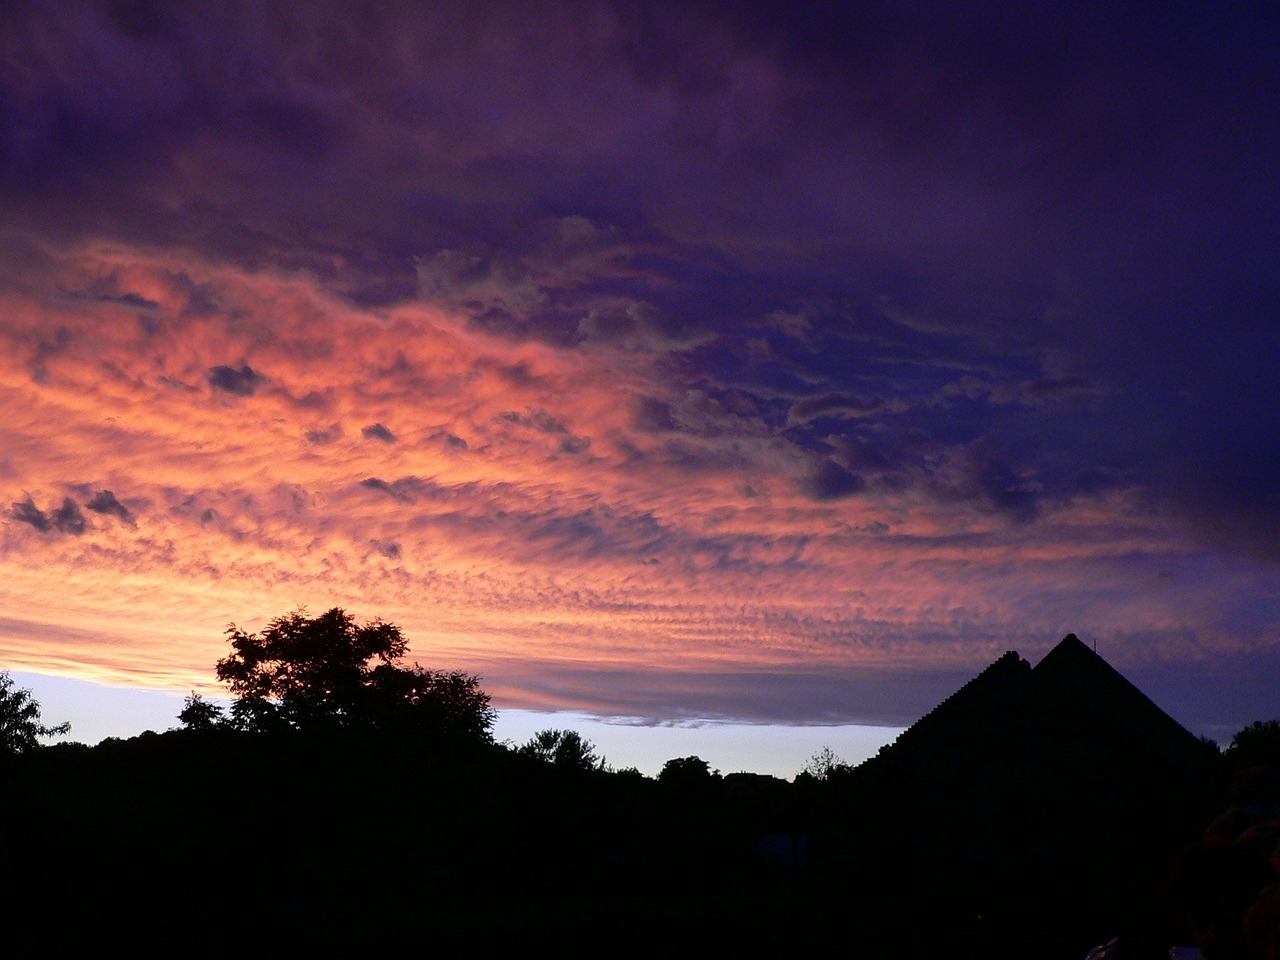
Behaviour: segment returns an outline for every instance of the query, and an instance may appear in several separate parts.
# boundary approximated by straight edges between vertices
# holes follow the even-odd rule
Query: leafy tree
[[[594,745],[575,731],[569,730],[546,729],[538,732],[527,742],[519,748],[518,752],[562,767],[575,769],[590,770],[603,768],[603,760],[597,756]]]
[[[226,718],[221,706],[207,701],[199,694],[193,692],[184,702],[184,707],[177,717],[187,729],[202,730],[212,729],[226,724]]]
[[[1280,721],[1271,720],[1267,721],[1255,721],[1238,731],[1234,736],[1224,755],[1234,768],[1239,769],[1267,764],[1280,764]]]
[[[64,735],[70,731],[70,722],[51,726],[40,724],[40,706],[28,689],[16,688],[8,672],[0,672],[0,754],[18,754],[30,752],[40,746],[38,739]]]
[[[229,722],[234,728],[257,731],[292,729],[396,729],[471,736],[489,740],[496,713],[474,675],[398,666],[408,647],[399,627],[376,619],[362,625],[339,607],[313,618],[301,610],[272,620],[261,634],[247,633],[233,624],[227,630],[232,653],[217,662],[216,673],[234,696]],[[203,704],[191,715],[194,720],[210,719]],[[190,700],[184,713],[193,710]]]
[[[644,780],[648,778],[634,765],[619,769],[615,768],[608,764],[603,764],[602,769],[620,778],[627,780]]]
[[[414,730],[490,740],[497,713],[490,705],[490,697],[480,689],[478,677],[458,671],[429,671],[417,665],[407,669],[381,663],[371,671],[369,688],[373,696],[373,721],[378,724]]]
[[[666,761],[658,776],[659,783],[681,786],[695,786],[707,784],[719,776],[719,771],[713,773],[708,762],[697,756],[690,756],[683,758],[674,758]]]

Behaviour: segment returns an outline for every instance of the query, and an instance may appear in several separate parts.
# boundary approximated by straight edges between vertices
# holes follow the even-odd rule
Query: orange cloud
[[[663,352],[597,343],[574,350],[487,334],[426,303],[365,310],[326,292],[308,276],[210,265],[195,258],[105,246],[61,251],[37,274],[5,287],[0,335],[0,486],[8,506],[0,531],[0,659],[12,668],[180,689],[206,687],[229,620],[251,629],[300,604],[318,610],[334,605],[400,622],[422,662],[489,673],[500,704],[630,710],[626,689],[546,683],[549,670],[597,677],[635,671],[676,676],[970,663],[1002,650],[1010,629],[1053,638],[1067,630],[1200,627],[1230,643],[1207,611],[1217,593],[1204,589],[1200,613],[1185,604],[1196,588],[1160,589],[1160,563],[1185,567],[1189,548],[1124,496],[1059,508],[1043,518],[1034,542],[1008,521],[954,503],[942,507],[909,490],[814,503],[795,483],[807,461],[761,419],[730,412],[707,393],[668,386]],[[66,502],[73,503],[84,523],[39,524]],[[1145,569],[1118,560],[1138,553],[1152,557]]]

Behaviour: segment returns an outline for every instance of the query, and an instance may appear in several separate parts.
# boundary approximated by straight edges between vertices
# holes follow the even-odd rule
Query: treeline
[[[215,668],[235,699],[227,712],[193,694],[182,708],[180,729],[88,745],[36,743],[60,730],[41,725],[38,704],[0,677],[0,717],[16,717],[23,734],[0,753],[0,907],[14,955],[53,956],[114,944],[138,954],[274,950],[364,953],[507,950],[819,953],[835,943],[868,957],[983,956],[1081,960],[1090,947],[1119,936],[1125,960],[1167,956],[1169,946],[1202,936],[1194,924],[1211,922],[1220,957],[1267,958],[1268,917],[1255,907],[1276,879],[1264,841],[1280,812],[1280,723],[1258,722],[1239,732],[1225,755],[1201,742],[1170,763],[1127,740],[1063,725],[1049,737],[1012,722],[1010,702],[984,698],[856,768],[824,749],[791,782],[748,774],[721,775],[699,757],[672,758],[657,778],[611,769],[576,731],[545,730],[515,748],[492,741],[494,712],[476,677],[400,666],[407,648],[397,628],[331,611],[313,619],[300,612],[272,621],[260,635],[229,629],[230,652]]]

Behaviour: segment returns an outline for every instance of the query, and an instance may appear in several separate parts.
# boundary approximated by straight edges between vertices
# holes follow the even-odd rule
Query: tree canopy
[[[719,771],[713,773],[708,762],[697,756],[669,759],[664,764],[658,776],[659,782],[670,785],[685,786],[699,786],[704,785],[719,777]]]
[[[227,723],[234,728],[253,731],[359,729],[394,729],[491,739],[496,713],[475,676],[456,671],[431,671],[418,666],[399,666],[408,644],[398,626],[377,619],[361,624],[337,607],[311,618],[302,609],[272,620],[261,634],[245,632],[232,623],[226,631],[233,651],[215,665],[217,678],[228,685],[234,700]],[[180,717],[189,727],[217,725],[222,719],[193,694]]]
[[[597,755],[594,744],[573,730],[546,729],[538,732],[518,749],[520,753],[566,768],[586,770],[602,769],[604,760]]]
[[[70,731],[70,722],[47,727],[40,722],[41,708],[28,689],[16,688],[8,672],[0,672],[0,754],[13,754],[26,753],[39,747],[41,738],[64,735]]]
[[[1255,721],[1237,731],[1225,753],[1226,760],[1235,768],[1241,768],[1266,764],[1280,764],[1280,721],[1274,719],[1266,721]]]

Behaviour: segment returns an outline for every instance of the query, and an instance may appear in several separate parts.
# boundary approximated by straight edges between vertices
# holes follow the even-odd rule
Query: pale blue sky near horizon
[[[747,772],[792,779],[816,753],[828,746],[842,762],[856,764],[874,755],[880,747],[893,741],[905,728],[873,725],[792,725],[727,723],[710,721],[655,725],[579,713],[499,709],[494,731],[496,741],[517,745],[528,740],[537,731],[550,728],[575,730],[596,746],[598,754],[614,769],[634,767],[647,776],[656,776],[666,760],[697,755],[723,774]],[[24,671],[10,671],[15,687],[29,690],[40,705],[42,722],[51,726],[69,720],[72,726],[69,736],[46,741],[95,744],[108,737],[130,738],[148,730],[162,732],[180,726],[177,715],[187,694],[107,685]]]

